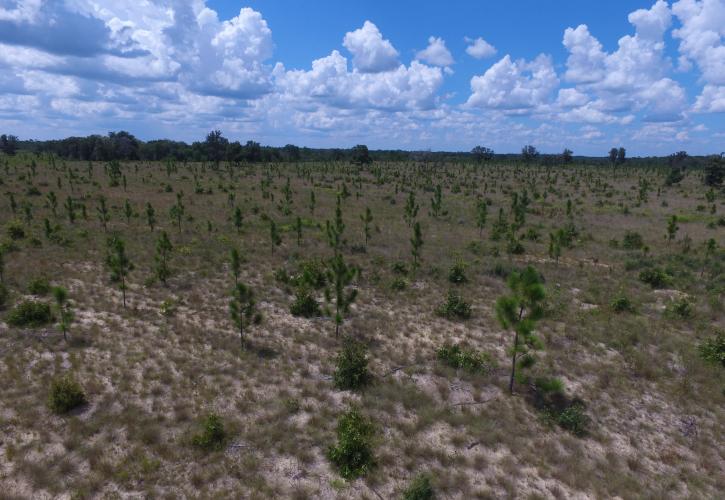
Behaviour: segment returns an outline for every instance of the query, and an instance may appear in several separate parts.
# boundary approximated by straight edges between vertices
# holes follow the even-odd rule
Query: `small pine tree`
[[[237,231],[237,233],[240,233],[242,228],[243,222],[243,215],[240,207],[237,206],[234,211],[233,216],[233,222],[235,227]]]
[[[244,328],[257,321],[258,315],[256,308],[256,302],[254,298],[254,294],[252,289],[243,283],[237,283],[233,289],[232,298],[230,302],[230,313],[233,321],[239,329],[241,345],[244,346]]]
[[[408,226],[412,226],[413,222],[417,216],[419,210],[419,206],[416,202],[414,191],[410,190],[404,209],[404,219],[408,225]]]
[[[508,283],[511,293],[498,299],[496,303],[496,311],[497,317],[502,327],[514,331],[514,339],[511,351],[512,359],[512,365],[509,386],[509,392],[513,394],[514,381],[516,374],[517,360],[522,368],[530,366],[534,359],[528,350],[539,348],[540,342],[533,334],[534,326],[543,314],[542,302],[545,296],[545,290],[539,274],[533,267],[529,266],[521,272],[512,272],[508,279]]]
[[[668,243],[675,239],[679,227],[677,223],[677,216],[673,214],[668,221],[667,230],[667,237]]]
[[[170,217],[177,222],[178,232],[181,232],[181,224],[185,211],[185,207],[183,203],[183,192],[176,193],[176,202],[170,209]]]
[[[559,237],[554,233],[550,233],[549,250],[548,248],[549,257],[555,260],[558,265],[561,254],[561,242]]]
[[[232,248],[230,255],[230,267],[232,274],[234,278],[235,286],[237,285],[239,280],[241,269],[241,259],[239,251],[235,248]]]
[[[476,209],[476,225],[479,230],[479,238],[483,237],[482,236],[483,230],[486,224],[487,218],[487,204],[485,200],[482,199],[477,202]]]
[[[355,300],[357,296],[357,289],[346,290],[358,274],[359,270],[353,266],[348,266],[344,261],[342,254],[337,252],[331,260],[328,272],[328,281],[334,285],[335,317],[335,333],[336,339],[339,335],[339,329],[343,322],[344,315],[349,311],[350,306]],[[332,295],[328,287],[326,291],[326,295],[329,301]]]
[[[129,200],[127,199],[126,198],[124,205],[124,214],[127,220],[127,224],[130,225],[130,220],[133,215],[133,209],[131,204]]]
[[[107,226],[110,219],[110,214],[107,206],[106,199],[102,194],[98,201],[99,204],[97,208],[98,216],[99,220],[105,233],[107,230]]]
[[[420,224],[419,222],[416,222],[414,226],[413,236],[410,241],[411,243],[411,251],[413,258],[413,268],[416,269],[419,267],[420,257],[420,251],[423,244],[422,234]]]
[[[369,240],[371,236],[371,230],[370,225],[373,220],[372,212],[369,207],[367,207],[365,213],[359,216],[362,222],[363,222],[363,226],[365,243],[366,248]]]
[[[166,286],[168,277],[169,278],[171,274],[169,266],[169,261],[173,248],[172,244],[165,230],[163,231],[156,244],[156,254],[155,258],[156,262],[156,268],[155,270],[157,278]]]
[[[147,201],[146,210],[146,214],[147,224],[149,227],[151,231],[153,231],[156,223],[155,210],[149,201],[148,203]]]
[[[302,238],[302,234],[303,226],[301,217],[297,216],[295,222],[295,227],[297,238],[297,245],[301,247]]]
[[[436,218],[440,215],[442,208],[442,188],[440,184],[438,184],[435,189],[434,195],[431,201],[431,215]]]
[[[282,240],[277,227],[275,221],[270,219],[270,235],[272,246],[272,250],[274,253],[275,248],[281,244]]]
[[[113,281],[119,281],[123,299],[123,306],[126,307],[126,282],[129,272],[133,269],[133,265],[126,254],[124,241],[118,236],[114,235],[108,239],[107,246],[108,251],[107,258],[107,264],[111,271],[111,277]]]
[[[75,205],[72,198],[69,195],[66,199],[64,206],[70,223],[74,225],[76,217],[75,212]]]
[[[68,301],[68,291],[63,287],[57,286],[52,288],[52,294],[56,302],[56,305],[58,309],[59,323],[60,328],[63,334],[64,339],[67,343],[67,333],[73,320],[74,316],[73,312]]]

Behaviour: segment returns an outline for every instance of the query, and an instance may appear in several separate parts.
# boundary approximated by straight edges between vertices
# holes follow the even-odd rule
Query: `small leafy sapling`
[[[337,444],[329,448],[327,454],[328,458],[337,469],[341,476],[346,479],[352,480],[365,474],[374,467],[376,463],[373,452],[373,439],[375,435],[375,427],[370,419],[361,414],[359,410],[353,407],[338,419],[337,430]]]
[[[155,267],[155,272],[158,279],[166,286],[167,284],[167,280],[171,275],[169,264],[170,257],[173,250],[173,246],[165,230],[163,231],[156,244]]]
[[[67,333],[74,318],[74,314],[68,301],[68,292],[63,286],[57,286],[52,288],[52,294],[55,300],[58,311],[59,323],[60,328],[63,334],[64,339],[67,343]]]
[[[250,287],[242,283],[237,283],[234,288],[232,294],[232,298],[230,302],[230,311],[231,317],[235,324],[239,329],[241,346],[244,346],[244,329],[254,323],[261,321],[261,317],[256,308],[256,303],[253,291]]]
[[[333,382],[336,388],[343,390],[355,390],[361,388],[370,382],[372,377],[368,369],[368,365],[367,350],[365,345],[347,336],[342,348],[336,359],[336,368],[333,374]]]
[[[119,236],[115,235],[108,239],[107,246],[107,264],[111,272],[111,280],[120,282],[120,288],[122,292],[123,302],[124,309],[126,306],[126,282],[129,273],[134,267],[127,255],[125,249],[125,243]]]
[[[513,330],[514,334],[513,344],[511,349],[512,363],[509,386],[509,392],[513,395],[514,382],[516,375],[517,361],[520,368],[530,367],[534,360],[530,351],[540,347],[541,341],[533,334],[536,323],[543,315],[542,301],[545,297],[545,291],[541,277],[533,267],[529,266],[522,271],[511,273],[508,279],[510,294],[499,298],[496,303],[496,312],[499,322],[503,328]]]

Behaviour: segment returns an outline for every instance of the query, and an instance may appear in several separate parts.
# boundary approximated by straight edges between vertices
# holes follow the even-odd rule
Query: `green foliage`
[[[358,408],[351,408],[338,419],[337,430],[337,444],[328,449],[328,458],[337,469],[342,477],[349,480],[362,476],[375,466],[375,459],[373,453],[373,438],[375,434],[375,428],[372,422],[359,412]]]
[[[457,261],[449,270],[448,278],[449,282],[456,284],[461,284],[466,282],[467,278],[465,274],[465,264],[461,261]]]
[[[28,290],[30,294],[37,296],[43,296],[47,295],[50,291],[50,285],[47,278],[43,277],[38,277],[31,280],[28,284]]]
[[[408,286],[408,282],[407,281],[404,277],[400,276],[398,276],[393,279],[390,285],[391,289],[395,291],[401,291],[405,290]]]
[[[626,231],[623,238],[622,243],[622,248],[629,250],[634,250],[641,249],[644,245],[643,239],[641,235],[637,232],[633,231]]]
[[[421,227],[419,222],[415,222],[413,229],[413,236],[410,241],[411,243],[411,251],[413,258],[413,265],[414,269],[418,269],[420,258],[420,251],[423,244],[422,234]]]
[[[585,411],[584,402],[577,398],[569,398],[565,393],[563,382],[556,378],[537,378],[531,386],[528,396],[531,403],[549,420],[575,435],[581,437],[587,435],[590,420]]]
[[[612,309],[616,312],[634,312],[634,307],[632,303],[628,297],[621,293],[615,297],[610,304]]]
[[[428,474],[420,474],[416,476],[408,487],[403,493],[402,500],[435,500],[435,493],[432,485],[431,478]]]
[[[336,369],[333,375],[333,383],[338,389],[345,390],[355,390],[361,388],[371,381],[371,376],[368,369],[367,349],[364,344],[358,342],[351,338],[347,338],[344,343],[341,351],[338,355],[336,361]]]
[[[294,302],[290,307],[290,312],[295,316],[300,316],[308,318],[319,316],[322,314],[321,311],[320,306],[310,291],[306,286],[302,286],[297,291]]]
[[[520,355],[525,363],[521,367],[528,367],[534,359],[530,351],[540,348],[541,342],[533,333],[536,323],[543,315],[542,303],[545,297],[545,291],[541,275],[532,266],[527,266],[523,271],[511,273],[508,278],[508,283],[511,293],[498,299],[495,306],[497,318],[502,327],[514,331],[514,341],[511,349],[512,361],[512,369],[510,377],[509,391],[513,392],[514,380],[516,376],[517,359]]]
[[[7,287],[2,283],[0,283],[0,310],[4,308],[8,299],[9,295],[9,293]]]
[[[683,297],[679,299],[671,301],[667,306],[665,311],[668,316],[675,317],[681,319],[686,319],[691,318],[694,314],[694,308],[692,304],[688,299]]]
[[[391,268],[393,272],[393,273],[401,275],[407,275],[409,271],[407,266],[406,263],[401,261],[394,262]]]
[[[222,450],[227,436],[222,419],[217,414],[211,413],[203,421],[201,425],[201,431],[192,437],[192,444],[206,451],[217,451]]]
[[[653,268],[649,269],[645,269],[639,273],[639,280],[649,285],[653,288],[661,288],[671,283],[672,277],[660,268]]]
[[[715,364],[719,364],[725,369],[725,333],[718,331],[716,335],[703,341],[698,347],[699,354],[707,362]]]
[[[456,369],[460,368],[472,373],[488,373],[494,366],[491,357],[486,353],[482,352],[478,352],[472,349],[464,347],[459,344],[454,345],[446,344],[437,350],[437,358],[447,365]]]
[[[58,414],[66,413],[80,406],[84,405],[87,401],[84,391],[78,382],[70,376],[65,376],[51,382],[49,398],[49,406],[52,411]]]
[[[173,247],[167,233],[163,231],[156,244],[155,267],[155,273],[157,278],[166,286],[167,279],[171,276],[171,271],[169,267],[169,261],[172,250],[173,252]]]
[[[23,224],[20,220],[15,219],[7,223],[6,227],[6,231],[11,240],[19,240],[25,238],[25,230]]]
[[[6,318],[8,324],[12,326],[21,327],[37,327],[51,322],[53,318],[49,304],[35,301],[23,301],[10,311]]]
[[[230,314],[233,321],[239,329],[240,335],[240,341],[244,343],[244,329],[251,324],[261,321],[261,317],[257,311],[253,290],[243,283],[237,283],[234,288],[232,294],[232,298],[230,301]]]
[[[590,419],[588,417],[584,411],[584,404],[574,403],[564,409],[556,415],[556,421],[560,427],[579,437],[586,435]]]
[[[468,319],[471,315],[471,308],[470,304],[463,300],[459,294],[452,290],[449,291],[445,302],[438,307],[436,311],[438,315],[448,319]]]

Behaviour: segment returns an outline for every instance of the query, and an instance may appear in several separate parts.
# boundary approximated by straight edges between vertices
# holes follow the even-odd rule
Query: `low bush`
[[[9,296],[9,293],[7,288],[4,284],[0,283],[0,310],[2,310],[5,306]]]
[[[667,306],[665,311],[668,316],[677,318],[682,319],[687,319],[691,318],[694,314],[694,308],[691,302],[686,298],[681,298],[676,300],[671,301]]]
[[[622,243],[622,248],[629,250],[634,250],[641,249],[644,245],[643,239],[641,235],[637,232],[633,231],[626,231],[623,238]]]
[[[629,298],[622,294],[619,294],[614,298],[610,304],[612,309],[616,312],[634,312],[634,307],[632,303]]]
[[[11,326],[22,327],[28,326],[33,327],[41,326],[48,323],[53,319],[50,306],[46,303],[34,301],[24,301],[19,304],[8,313],[6,320]]]
[[[373,453],[373,440],[375,429],[371,421],[363,415],[356,408],[352,408],[339,418],[336,431],[337,437],[337,444],[328,449],[328,458],[337,469],[342,477],[349,480],[362,476],[375,466],[375,461]]]
[[[350,338],[347,338],[344,343],[341,351],[338,355],[336,361],[336,367],[333,377],[333,382],[336,388],[343,390],[354,390],[362,387],[369,383],[371,376],[368,370],[367,350],[365,345]]]
[[[569,398],[565,393],[563,381],[555,378],[542,377],[536,379],[530,386],[528,398],[535,408],[542,412],[545,419],[558,425],[564,429],[579,437],[585,436],[588,432],[590,420],[585,411],[585,404],[580,398]]]
[[[440,316],[450,319],[468,319],[471,315],[471,306],[460,297],[461,296],[453,291],[449,291],[446,301],[437,308],[436,313]]]
[[[408,287],[408,283],[406,279],[404,278],[399,276],[399,277],[394,278],[390,285],[392,290],[398,291],[402,291],[406,289]]]
[[[66,413],[85,404],[87,401],[84,391],[78,382],[70,376],[66,376],[52,381],[51,383],[49,399],[49,406],[52,411],[59,414]]]
[[[432,485],[431,478],[428,474],[420,474],[416,476],[408,487],[403,493],[402,500],[433,500],[435,497],[435,493]]]
[[[488,373],[493,367],[493,362],[491,358],[487,353],[479,352],[469,348],[463,347],[459,344],[453,345],[447,344],[438,349],[437,354],[438,359],[447,365],[456,369],[460,368],[472,373]]]
[[[467,278],[465,274],[465,264],[459,261],[454,264],[449,270],[448,279],[450,283],[457,284],[461,284],[466,282]]]
[[[202,423],[202,430],[192,438],[192,443],[196,446],[207,451],[217,451],[223,448],[226,437],[226,433],[222,419],[217,415],[213,413],[207,416]]]
[[[725,369],[725,333],[719,331],[715,336],[702,342],[698,347],[699,354],[707,362],[715,364],[719,364]]]
[[[301,287],[297,292],[294,301],[290,307],[291,315],[309,318],[319,316],[321,315],[321,310],[318,303],[310,291],[305,287]]]
[[[38,296],[44,296],[48,294],[50,290],[50,285],[47,279],[43,277],[39,277],[31,280],[28,285],[28,290],[30,294]]]
[[[658,268],[654,268],[650,269],[645,269],[639,273],[639,280],[649,285],[653,288],[660,288],[665,286],[671,283],[671,276],[664,271]]]

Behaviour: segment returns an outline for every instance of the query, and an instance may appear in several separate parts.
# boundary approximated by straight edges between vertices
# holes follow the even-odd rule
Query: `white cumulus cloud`
[[[374,73],[393,70],[399,65],[398,59],[399,53],[388,40],[383,39],[382,35],[376,25],[369,21],[365,21],[362,27],[345,35],[343,42],[344,47],[353,55],[353,64],[356,69],[365,73]]]
[[[422,61],[432,65],[446,67],[453,64],[454,60],[450,52],[447,48],[444,40],[441,38],[431,36],[428,41],[429,43],[426,49],[420,51],[416,54],[416,58]]]
[[[475,39],[471,39],[466,37],[465,40],[468,44],[465,52],[476,59],[482,59],[494,56],[497,52],[496,48],[481,37]]]

